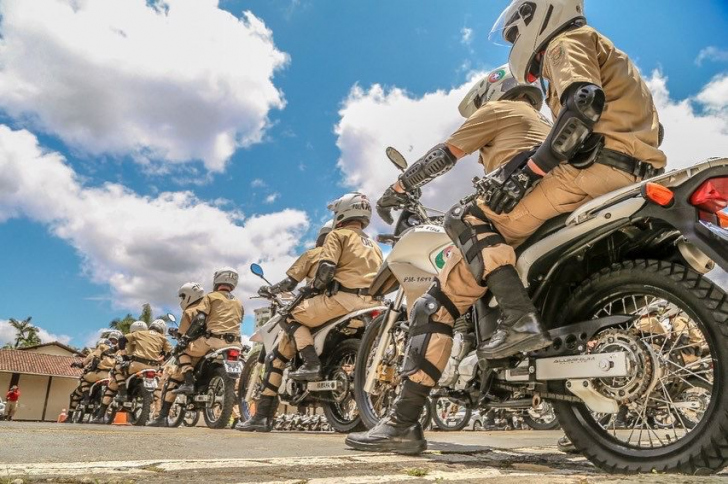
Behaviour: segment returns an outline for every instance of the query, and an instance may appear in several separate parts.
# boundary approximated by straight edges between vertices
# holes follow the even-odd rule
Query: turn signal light
[[[644,188],[644,197],[648,200],[656,204],[664,207],[668,207],[672,205],[674,201],[674,193],[669,188],[652,182],[647,182]]]
[[[240,351],[236,349],[232,349],[227,351],[227,360],[231,361],[235,361],[239,359]]]
[[[725,212],[728,207],[728,177],[719,177],[705,181],[693,194],[690,199],[690,203],[700,210],[700,219],[718,225],[723,228],[728,228],[728,213]]]

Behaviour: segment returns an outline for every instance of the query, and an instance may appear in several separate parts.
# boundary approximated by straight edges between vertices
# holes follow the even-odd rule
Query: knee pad
[[[505,239],[499,234],[496,228],[481,209],[473,202],[466,205],[458,204],[452,207],[445,216],[444,227],[447,234],[461,252],[471,273],[479,285],[484,286],[485,262],[482,252],[485,248],[505,243]],[[464,219],[469,214],[484,223],[481,225],[473,226]],[[493,233],[480,240],[478,235]]]
[[[276,355],[276,350],[275,350],[266,356],[265,367],[265,373],[262,384],[266,388],[271,390],[277,394],[279,387],[271,383],[271,375],[274,373],[278,374],[282,376],[283,374],[283,369],[275,367],[273,363],[278,359]]]
[[[432,334],[444,334],[452,337],[452,327],[446,324],[432,321],[432,317],[442,306],[434,296],[428,292],[417,300],[412,308],[409,340],[405,354],[402,371],[402,376],[410,376],[421,370],[436,382],[441,378],[441,371],[433,364],[426,359],[427,350],[431,339]]]

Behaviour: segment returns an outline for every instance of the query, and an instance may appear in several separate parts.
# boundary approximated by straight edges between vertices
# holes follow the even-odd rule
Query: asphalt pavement
[[[330,484],[350,484],[374,482],[524,482],[537,478],[539,483],[636,482],[683,483],[712,481],[727,483],[726,475],[705,477],[673,476],[610,476],[601,472],[580,456],[567,455],[556,450],[555,442],[561,435],[559,431],[443,432],[428,432],[428,452],[418,457],[356,452],[346,447],[341,434],[302,432],[275,432],[263,434],[201,428],[162,429],[124,426],[100,426],[69,424],[2,422],[0,426],[0,483],[22,482],[150,482],[244,482]]]

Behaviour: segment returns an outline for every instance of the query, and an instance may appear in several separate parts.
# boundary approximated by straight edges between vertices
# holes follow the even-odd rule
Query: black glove
[[[178,339],[179,337],[179,329],[174,327],[170,327],[167,331],[169,336],[174,337],[172,338]]]
[[[510,175],[503,184],[499,186],[495,186],[487,203],[488,207],[497,214],[509,213],[513,210],[526,194],[542,177],[534,173],[527,165]]]
[[[408,201],[405,194],[396,192],[390,185],[378,201],[376,207],[378,215],[388,224],[392,224],[394,220],[390,213],[393,208],[398,208]]]
[[[175,347],[173,351],[173,353],[175,356],[180,354],[181,353],[186,349],[188,345],[190,340],[189,339],[186,335],[184,335],[179,338],[179,342],[178,343]]]
[[[302,286],[299,291],[300,294],[304,296],[304,298],[307,298],[318,293],[317,289],[314,288],[312,284],[307,284],[309,285]]]
[[[258,295],[265,298],[271,298],[273,295],[271,291],[271,286],[267,285],[263,285],[265,286],[261,286],[258,290]]]

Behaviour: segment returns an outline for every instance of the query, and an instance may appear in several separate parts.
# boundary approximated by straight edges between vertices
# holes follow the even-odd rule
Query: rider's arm
[[[271,289],[276,288],[276,286],[280,286],[281,290],[277,292],[291,291],[302,281],[306,278],[310,271],[312,266],[318,262],[318,251],[311,249],[303,253],[294,263],[289,269],[286,274],[288,278],[273,286]]]
[[[594,130],[606,105],[605,95],[602,89],[601,70],[598,56],[596,35],[588,31],[573,31],[562,36],[548,47],[543,60],[543,74],[549,81],[549,93],[559,99],[560,108],[556,120],[550,134],[529,162],[528,166],[535,174],[543,176],[562,162],[570,159]]]
[[[120,350],[125,350],[130,339],[131,337],[133,340],[133,333],[129,333],[131,334],[124,335],[120,338],[118,342],[118,346]]]
[[[313,280],[312,285],[316,290],[323,291],[334,278],[338,262],[342,254],[343,248],[343,240],[340,233],[334,229],[327,237],[322,249],[316,274]]]

